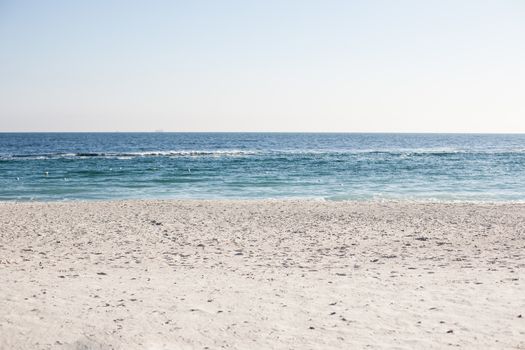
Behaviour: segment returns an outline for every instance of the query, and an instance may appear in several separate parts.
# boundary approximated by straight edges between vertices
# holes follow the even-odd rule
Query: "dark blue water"
[[[51,200],[139,198],[300,198],[347,199],[412,199],[435,200],[525,201],[525,135],[437,134],[331,134],[257,133],[0,133],[0,200]]]

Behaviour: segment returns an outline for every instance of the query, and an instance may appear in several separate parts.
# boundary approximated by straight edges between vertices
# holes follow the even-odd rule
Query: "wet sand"
[[[525,204],[484,204],[384,202],[252,201],[114,201],[109,202],[37,203],[0,203],[0,349],[362,349],[433,349],[450,348],[473,349],[525,349]]]

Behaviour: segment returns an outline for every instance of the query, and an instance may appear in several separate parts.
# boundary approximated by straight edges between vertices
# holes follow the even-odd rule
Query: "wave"
[[[154,151],[126,152],[83,152],[69,153],[59,152],[55,153],[25,154],[0,155],[0,160],[19,159],[37,160],[48,159],[78,159],[101,158],[130,159],[136,158],[159,157],[236,157],[259,156],[339,156],[369,156],[374,157],[378,156],[397,157],[403,158],[424,156],[427,157],[438,157],[475,155],[507,156],[511,155],[520,156],[525,156],[525,149],[495,150],[474,150],[452,149],[404,149],[390,150],[372,149],[352,150],[330,149],[307,149],[303,150],[184,150]]]
[[[225,157],[240,156],[255,155],[257,151],[231,150],[182,150],[180,151],[152,151],[130,152],[88,152],[66,153],[53,153],[31,154],[22,154],[0,155],[0,159],[55,159],[94,158],[117,158],[122,159],[129,158],[152,157]]]

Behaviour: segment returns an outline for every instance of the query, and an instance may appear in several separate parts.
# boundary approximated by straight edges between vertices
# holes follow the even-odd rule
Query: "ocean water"
[[[311,198],[335,200],[400,199],[462,201],[525,201],[525,135],[460,134],[276,133],[0,133],[0,200],[46,200],[176,198],[212,199],[219,198]]]

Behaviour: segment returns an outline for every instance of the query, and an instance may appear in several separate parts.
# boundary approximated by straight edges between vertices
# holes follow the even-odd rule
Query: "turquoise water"
[[[65,200],[88,199],[155,198],[316,198],[333,200],[394,199],[500,201],[525,201],[525,135],[441,134],[393,134],[213,133],[0,133],[0,200]]]

